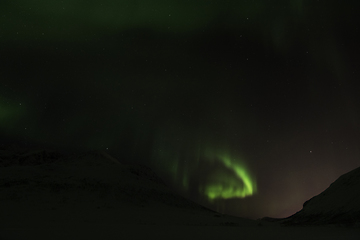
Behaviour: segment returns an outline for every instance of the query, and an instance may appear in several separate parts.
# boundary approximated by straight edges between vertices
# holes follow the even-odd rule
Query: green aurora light
[[[6,99],[0,99],[0,128],[8,129],[11,125],[15,124],[16,121],[24,111],[23,109],[20,110],[21,105],[15,106],[15,104],[11,104],[4,100]]]
[[[226,199],[233,198],[242,198],[253,195],[257,191],[256,182],[255,178],[251,176],[250,172],[244,165],[239,163],[239,160],[232,158],[226,154],[220,154],[212,153],[207,155],[210,159],[211,157],[222,163],[224,168],[225,168],[234,174],[230,175],[226,174],[220,174],[217,172],[217,181],[213,183],[206,185],[204,193],[211,201],[218,198]]]
[[[159,173],[163,175],[167,179],[175,186],[179,188],[182,193],[191,197],[195,195],[212,203],[217,200],[248,197],[254,195],[257,191],[257,186],[256,179],[241,157],[224,147],[211,147],[215,144],[207,144],[206,147],[198,142],[193,140],[185,141],[180,136],[173,141],[171,137],[162,139],[168,141],[158,141],[156,149],[153,156],[153,165]]]
[[[231,27],[238,25],[257,27],[261,31],[266,32],[270,29],[276,28],[275,37],[277,42],[289,25],[293,27],[294,22],[284,21],[288,17],[299,22],[304,14],[304,0],[278,1],[275,7],[273,2],[265,1],[206,1],[202,0],[192,1],[173,1],[144,0],[132,1],[128,0],[120,1],[106,0],[99,2],[95,1],[71,0],[58,1],[32,0],[19,0],[0,3],[0,13],[5,23],[0,26],[3,35],[0,41],[13,39],[29,41],[49,40],[76,41],[79,37],[104,36],[127,29],[140,28],[148,28],[158,31],[189,32],[196,31],[216,22],[224,22]],[[276,21],[267,21],[261,28],[256,24],[262,17],[269,16],[273,19],[281,19]],[[253,19],[258,21],[251,23]]]

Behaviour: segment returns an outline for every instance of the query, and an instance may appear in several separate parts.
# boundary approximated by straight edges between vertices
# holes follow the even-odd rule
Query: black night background
[[[314,0],[242,1],[221,0],[163,1],[150,0],[124,1],[105,0],[98,1],[66,0],[62,1],[28,0],[0,2],[0,142],[2,147],[14,146],[55,149],[65,151],[103,150],[124,161],[142,163],[152,168],[175,189],[185,196],[220,212],[250,218],[269,217],[286,217],[301,209],[306,200],[326,189],[340,175],[359,166],[360,109],[359,84],[359,1]]]

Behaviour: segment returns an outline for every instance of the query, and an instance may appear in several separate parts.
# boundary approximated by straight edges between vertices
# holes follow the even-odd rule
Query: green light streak
[[[189,181],[188,177],[186,173],[184,173],[182,181],[182,185],[185,190],[187,190],[188,189]]]

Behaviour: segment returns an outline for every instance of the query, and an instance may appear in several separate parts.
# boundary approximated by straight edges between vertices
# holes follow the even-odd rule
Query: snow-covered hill
[[[66,155],[42,150],[12,153],[3,151],[0,155],[0,210],[1,214],[0,223],[4,225],[26,225],[41,222],[49,223],[82,221],[89,222],[117,222],[127,224],[168,224],[204,225],[211,224],[216,225],[220,224],[237,225],[252,221],[233,217],[226,217],[203,207],[174,193],[151,169],[143,165],[123,164],[105,152],[93,151],[80,154]]]
[[[357,168],[341,176],[324,191],[320,194],[303,203],[303,209],[295,214],[284,220],[284,223],[291,224],[339,224],[352,225],[360,223],[360,168]]]

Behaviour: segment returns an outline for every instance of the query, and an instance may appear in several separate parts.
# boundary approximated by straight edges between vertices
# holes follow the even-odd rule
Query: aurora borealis
[[[339,5],[336,1],[308,1],[302,0],[260,1],[157,1],[153,0],[123,1],[106,0],[98,1],[67,0],[61,1],[20,0],[0,2],[0,146],[19,145],[54,148],[65,151],[103,150],[117,158],[150,166],[177,191],[194,200],[219,211],[234,215],[255,218],[266,216],[285,217],[301,209],[303,202],[325,189],[340,175],[359,166],[359,140],[360,100],[356,83],[360,78],[358,58],[359,54],[358,1],[348,1]]]
[[[256,193],[256,179],[251,173],[245,163],[242,159],[230,154],[230,150],[221,149],[220,144],[211,144],[203,140],[199,142],[189,140],[185,143],[178,140],[179,134],[168,134],[162,137],[162,141],[156,141],[154,151],[153,161],[153,166],[157,166],[157,171],[162,173],[163,176],[168,176],[181,192],[186,195],[190,193],[206,197],[208,201],[212,202],[217,199],[244,198],[252,195]],[[188,140],[189,135],[185,136]],[[176,139],[171,138],[175,135]]]

